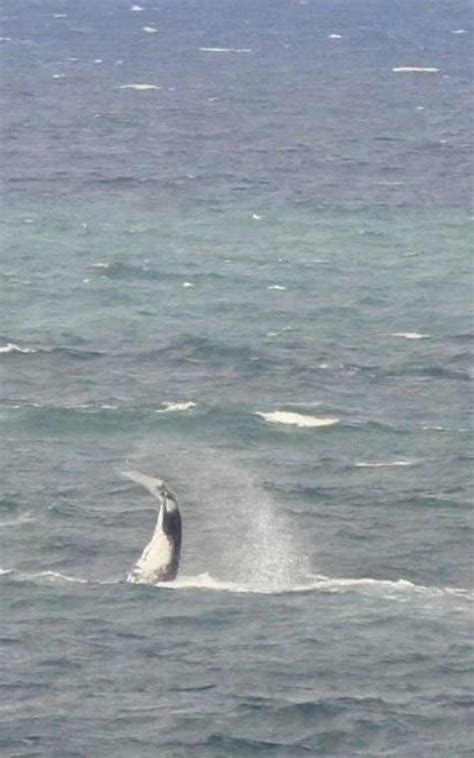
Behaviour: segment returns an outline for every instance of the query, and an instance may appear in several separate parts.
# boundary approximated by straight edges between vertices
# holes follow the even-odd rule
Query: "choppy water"
[[[472,660],[472,556],[470,411],[472,370],[471,268],[472,214],[471,81],[472,5],[461,2],[187,2],[128,3],[8,0],[2,4],[2,319],[0,343],[3,482],[0,501],[2,644],[0,751],[7,756],[304,756],[466,756],[471,754]],[[165,477],[179,497],[185,527],[181,576],[162,588],[128,585],[123,580],[149,537],[156,513],[149,496],[121,478],[120,471],[130,467]]]

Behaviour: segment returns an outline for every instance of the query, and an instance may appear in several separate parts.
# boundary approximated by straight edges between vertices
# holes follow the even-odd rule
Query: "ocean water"
[[[2,164],[0,386],[2,483],[0,496],[1,600],[0,753],[4,756],[214,758],[237,756],[467,756],[472,754],[472,441],[469,414],[472,401],[472,3],[463,2],[346,0],[152,0],[135,5],[121,0],[3,0],[1,11]],[[163,477],[178,495],[183,519],[183,556],[177,581],[156,587],[126,584],[125,577],[149,538],[157,512],[151,496],[120,476],[129,467]]]

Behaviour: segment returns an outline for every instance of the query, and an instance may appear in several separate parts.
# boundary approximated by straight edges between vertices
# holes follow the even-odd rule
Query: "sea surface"
[[[2,110],[0,405],[2,475],[0,492],[1,592],[0,755],[9,757],[120,758],[360,756],[459,757],[472,755],[473,614],[472,430],[473,328],[472,315],[472,59],[473,5],[461,0],[138,0],[3,0],[1,7],[0,75]],[[124,581],[155,527],[156,506],[150,495],[120,475],[130,468],[164,478],[181,502],[184,541],[180,575],[171,585],[139,586]]]

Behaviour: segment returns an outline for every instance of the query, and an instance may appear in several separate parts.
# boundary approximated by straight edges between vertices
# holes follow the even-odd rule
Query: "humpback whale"
[[[159,502],[158,516],[153,536],[127,578],[128,582],[135,583],[154,584],[158,582],[171,581],[176,577],[179,566],[182,536],[181,516],[175,496],[161,479],[153,478],[136,471],[124,471],[123,476],[145,487]]]

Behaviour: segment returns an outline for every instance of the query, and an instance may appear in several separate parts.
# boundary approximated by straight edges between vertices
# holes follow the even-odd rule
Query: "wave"
[[[117,579],[117,578],[102,580],[87,579],[82,577],[74,576],[51,570],[34,571],[30,572],[26,571],[22,571],[14,568],[6,569],[0,568],[0,577],[10,581],[20,582],[55,583],[79,584],[84,585],[103,585],[118,584],[123,582],[123,578]]]
[[[392,72],[415,73],[438,73],[440,68],[434,67],[422,67],[402,66],[400,67],[396,67],[392,68]]]
[[[275,411],[273,412],[255,412],[256,415],[271,423],[277,423],[285,425],[291,425],[299,427],[314,428],[331,426],[339,423],[339,419],[334,417],[326,417],[314,416],[292,412],[282,411]]]
[[[153,585],[133,584],[134,588],[142,587],[170,590],[200,590],[238,594],[265,595],[278,595],[312,593],[346,594],[357,592],[366,595],[395,600],[408,600],[412,598],[421,598],[430,599],[451,597],[460,599],[470,603],[474,601],[474,591],[465,588],[428,586],[414,583],[406,579],[388,580],[381,580],[368,577],[356,578],[340,578],[321,575],[309,575],[305,581],[292,584],[246,584],[234,581],[217,579],[206,572],[198,575],[183,575],[171,582],[163,582]],[[88,579],[51,570],[31,572],[0,568],[0,578],[4,578],[8,581],[25,582],[78,584],[85,585],[123,585],[132,586],[122,577],[102,580]]]
[[[51,570],[46,570],[35,572],[24,572],[13,569],[0,569],[0,577],[5,577],[11,580],[20,582],[31,581],[35,581],[45,579],[52,582],[57,581],[72,583],[88,584],[89,580],[78,577],[74,577]]]
[[[131,89],[137,91],[160,90],[161,87],[153,84],[143,83],[134,83],[132,84],[127,84],[121,85],[117,88],[123,90]]]
[[[199,50],[200,52],[221,53],[249,53],[253,52],[251,48],[235,48],[213,47],[200,47]]]
[[[15,353],[15,352],[25,354],[38,352],[35,349],[26,347],[21,347],[17,344],[8,342],[6,345],[0,345],[0,354],[4,354]]]
[[[430,335],[416,332],[396,332],[391,334],[388,336],[395,337],[404,338],[410,340],[430,339]]]
[[[0,522],[0,529],[11,527],[31,522],[35,520],[31,512],[26,512],[14,518],[8,519]]]
[[[183,411],[190,410],[197,407],[197,404],[193,401],[189,401],[185,402],[178,403],[174,402],[163,402],[164,408],[155,410],[156,413],[165,413],[178,412]]]
[[[194,576],[183,576],[171,582],[157,584],[156,587],[170,589],[196,589],[243,594],[285,594],[319,592],[341,594],[345,594],[357,591],[363,594],[382,596],[389,599],[406,599],[410,597],[419,597],[432,598],[450,596],[456,597],[470,601],[474,601],[474,592],[464,588],[438,587],[419,585],[404,579],[392,580],[380,580],[368,577],[358,578],[335,578],[322,575],[316,575],[308,577],[308,581],[290,585],[270,586],[247,585],[231,581],[225,581],[213,578],[208,572]]]
[[[374,462],[362,462],[364,461],[353,463],[354,467],[365,468],[371,468],[394,467],[406,467],[416,465],[417,461],[411,460],[394,460],[396,461],[386,462],[382,461]]]

